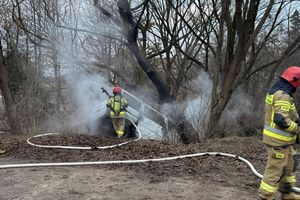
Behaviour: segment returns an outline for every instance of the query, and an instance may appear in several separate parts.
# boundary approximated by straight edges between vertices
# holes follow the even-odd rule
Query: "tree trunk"
[[[168,88],[166,83],[161,77],[154,67],[148,60],[137,44],[138,24],[134,21],[133,16],[131,12],[128,0],[118,0],[118,6],[120,15],[122,19],[122,27],[125,36],[128,42],[128,46],[131,52],[134,56],[142,69],[146,74],[151,81],[158,92],[159,96],[160,103],[170,103],[175,100],[171,95]],[[173,125],[175,126],[179,136],[182,142],[187,143],[198,142],[199,140],[198,134],[189,121],[183,116],[177,117],[174,109],[172,113],[176,117],[172,118]],[[104,8],[100,6],[98,1],[95,0],[94,4],[100,11],[111,19],[115,20],[115,17],[111,13],[107,12]]]
[[[216,99],[215,97],[215,101],[211,101],[213,102],[211,103],[215,105],[211,105],[211,109],[210,116],[211,114],[208,126],[208,133],[210,134],[206,134],[206,137],[210,137],[210,136],[214,135],[214,131],[215,131],[220,120],[223,112],[226,106],[229,101],[232,94],[232,92],[230,92],[230,93],[224,96],[223,95],[219,95]]]
[[[63,106],[62,99],[61,83],[60,70],[60,64],[58,58],[58,52],[55,50],[54,49],[53,55],[54,71],[56,87],[56,112],[60,112],[60,108]]]
[[[12,133],[18,134],[22,132],[21,130],[21,126],[19,121],[17,112],[16,103],[15,103],[8,85],[8,75],[6,70],[4,58],[3,54],[1,40],[0,43],[0,89],[4,99],[4,104],[6,112],[7,112],[8,120],[11,130]]]
[[[171,98],[168,88],[157,72],[154,68],[149,62],[139,48],[136,42],[130,42],[129,45],[129,47],[131,51],[135,57],[137,61],[143,70],[156,88],[159,94],[160,100],[162,102],[167,102],[171,100]]]
[[[238,87],[238,83],[239,83],[246,78],[239,76],[243,63],[251,46],[253,45],[258,34],[261,30],[269,15],[275,2],[274,0],[270,0],[262,17],[255,27],[255,22],[259,7],[260,1],[252,0],[249,3],[247,14],[242,18],[242,4],[240,0],[236,0],[235,9],[235,13],[233,19],[230,15],[230,1],[222,0],[222,7],[219,25],[218,40],[216,60],[216,64],[213,69],[213,81],[211,102],[210,119],[207,132],[206,137],[213,135],[223,112],[232,95],[233,91]],[[226,46],[225,58],[222,57],[222,50]],[[224,45],[223,38],[227,36],[227,45]],[[225,35],[225,24],[227,32]],[[237,45],[233,45],[235,40]]]

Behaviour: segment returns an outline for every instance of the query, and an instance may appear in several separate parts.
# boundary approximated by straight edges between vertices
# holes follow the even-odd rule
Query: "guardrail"
[[[145,103],[140,99],[138,98],[134,95],[128,92],[127,90],[123,89],[123,95],[126,99],[126,96],[128,96],[135,100],[140,104],[138,109],[136,110],[138,111],[140,116],[136,116],[141,118],[145,116],[145,108],[149,109],[150,110],[162,118],[163,118],[164,124],[160,124],[156,121],[153,119],[151,119],[151,116],[147,116],[147,117],[160,125],[168,131],[168,118],[163,114],[159,111],[151,106]],[[133,106],[130,107],[134,108]],[[129,104],[130,106],[130,103]]]

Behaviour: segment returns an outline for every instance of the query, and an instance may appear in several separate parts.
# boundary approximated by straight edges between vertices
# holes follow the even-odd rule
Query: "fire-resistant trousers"
[[[276,193],[278,189],[283,193],[286,187],[287,189],[286,185],[290,186],[295,185],[296,179],[294,171],[294,157],[295,151],[292,145],[288,146],[282,147],[273,147],[267,146],[267,155],[268,157],[267,164],[259,189],[259,196],[265,199],[275,199]]]
[[[123,117],[112,117],[112,120],[113,126],[118,137],[122,137],[124,135],[125,123],[125,118]]]

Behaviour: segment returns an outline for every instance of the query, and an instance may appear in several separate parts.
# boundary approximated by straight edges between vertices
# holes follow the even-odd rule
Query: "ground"
[[[105,200],[114,199],[197,199],[213,200],[218,199],[230,200],[235,199],[242,199],[246,200],[257,199],[257,188],[260,181],[245,163],[233,158],[218,156],[203,156],[195,158],[187,158],[178,160],[137,164],[120,164],[77,167],[55,167],[11,169],[0,169],[0,199],[79,199],[101,199]],[[251,162],[258,171],[262,173],[265,165],[266,153],[263,145],[258,137],[231,137],[220,139],[212,139],[202,143],[185,145],[163,141],[145,140],[129,143],[128,145],[106,150],[81,150],[47,149],[30,146],[26,142],[27,136],[23,135],[19,136],[6,134],[1,134],[0,148],[6,149],[7,153],[0,156],[0,165],[16,163],[43,162],[93,161],[106,160],[120,160],[154,158],[189,154],[200,152],[221,152],[234,154],[245,158]],[[90,136],[70,134],[50,136],[42,138],[35,138],[31,141],[37,144],[58,145],[65,145],[100,146],[117,143],[124,140],[102,138],[94,136]]]

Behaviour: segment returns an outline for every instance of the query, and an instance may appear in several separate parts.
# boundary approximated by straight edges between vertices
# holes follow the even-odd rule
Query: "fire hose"
[[[75,162],[68,162],[46,163],[34,163],[16,164],[12,164],[0,165],[0,169],[24,168],[35,167],[54,167],[75,166],[101,165],[112,164],[133,164],[137,163],[156,162],[175,160],[179,159],[195,157],[206,156],[222,156],[234,158],[239,160],[247,164],[251,170],[257,177],[261,179],[263,177],[248,160],[242,157],[233,154],[218,152],[201,152],[203,153],[198,153],[182,155],[169,157],[157,158],[146,159],[128,160],[121,160],[101,161],[97,161]],[[95,148],[90,147],[63,146],[38,145],[31,142],[30,143],[30,139],[40,137],[61,134],[59,133],[48,133],[34,136],[27,139],[27,143],[33,146],[47,148],[56,148],[69,149],[90,150]],[[98,149],[107,149],[116,147],[124,145],[130,142],[136,141],[141,139],[141,134],[137,126],[131,119],[128,118],[135,127],[138,133],[137,139],[125,142],[119,144],[107,146],[103,146],[95,147]],[[291,187],[294,192],[300,193],[300,188],[296,187]]]
[[[58,135],[62,133],[49,133],[37,135],[31,137],[27,139],[27,143],[32,146],[46,148],[71,149],[84,150],[101,149],[108,149],[117,147],[125,145],[131,142],[133,142],[137,141],[141,139],[141,134],[135,123],[129,118],[126,117],[126,119],[130,120],[130,121],[135,127],[138,133],[138,137],[136,139],[127,141],[125,142],[113,145],[106,146],[90,147],[72,146],[63,146],[47,145],[43,145],[35,144],[30,141],[31,139],[45,136]]]

